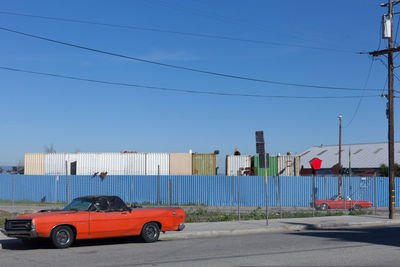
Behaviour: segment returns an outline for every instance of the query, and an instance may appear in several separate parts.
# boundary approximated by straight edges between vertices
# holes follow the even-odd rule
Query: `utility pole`
[[[393,58],[393,51],[390,50],[394,48],[393,47],[393,1],[389,0],[388,11],[389,16],[390,20],[390,37],[388,41],[389,46],[388,61],[388,110],[388,123],[389,155],[389,215],[389,219],[394,219],[395,215],[395,192],[394,169],[394,104],[394,96],[393,73],[394,69]]]
[[[386,54],[388,55],[388,91],[387,100],[388,98],[387,108],[386,112],[388,120],[388,152],[389,168],[388,172],[389,176],[389,219],[395,219],[395,192],[394,169],[394,104],[393,106],[394,98],[394,94],[393,73],[394,69],[393,58],[393,53],[400,51],[399,47],[393,49],[393,5],[400,3],[400,1],[395,1],[393,4],[393,0],[389,0],[389,2],[385,4],[381,4],[382,7],[388,6],[388,16],[389,20],[384,19],[385,27],[389,21],[389,29],[385,28],[385,34],[383,37],[388,39],[388,49],[377,51],[368,53],[373,56],[378,56]]]
[[[342,176],[342,172],[341,155],[341,150],[342,152],[341,145],[341,136],[342,120],[342,116],[340,113],[338,117],[339,119],[339,144],[338,159],[339,167],[338,184],[338,196],[341,196]]]

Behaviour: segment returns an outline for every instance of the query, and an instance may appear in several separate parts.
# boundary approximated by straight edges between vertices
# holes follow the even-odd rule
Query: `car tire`
[[[359,211],[363,208],[359,205],[357,204],[353,206],[353,210],[355,211]]]
[[[51,240],[53,244],[56,248],[67,248],[71,246],[75,239],[74,234],[71,228],[67,226],[59,226],[54,229],[53,230],[51,234]]]
[[[325,211],[329,209],[329,207],[327,203],[322,203],[320,206],[320,210],[323,211]]]
[[[160,233],[160,229],[157,223],[153,222],[149,222],[144,225],[141,232],[141,238],[142,238],[144,242],[149,243],[157,241],[159,238]]]

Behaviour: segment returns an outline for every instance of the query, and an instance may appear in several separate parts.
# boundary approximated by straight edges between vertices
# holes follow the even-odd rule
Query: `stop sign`
[[[309,163],[312,169],[315,170],[319,170],[321,168],[322,160],[321,160],[318,158],[313,158],[313,159],[309,161]]]

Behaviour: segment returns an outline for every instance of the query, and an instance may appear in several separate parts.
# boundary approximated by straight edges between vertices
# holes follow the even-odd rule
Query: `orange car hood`
[[[8,218],[11,219],[30,219],[42,217],[47,216],[67,215],[71,214],[75,214],[78,212],[76,211],[51,211],[49,212],[40,212],[28,214],[24,214],[16,217]]]

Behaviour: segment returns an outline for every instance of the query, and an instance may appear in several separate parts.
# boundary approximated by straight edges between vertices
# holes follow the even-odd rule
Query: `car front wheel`
[[[320,205],[320,210],[324,211],[328,210],[329,207],[328,204],[324,203]]]
[[[141,232],[141,236],[144,242],[145,241],[147,243],[154,242],[158,240],[160,234],[160,230],[158,224],[154,222],[149,222],[144,225]]]
[[[51,240],[53,244],[56,248],[67,248],[67,247],[71,246],[74,240],[74,236],[73,232],[70,227],[66,226],[57,226],[52,232],[51,236]]]

